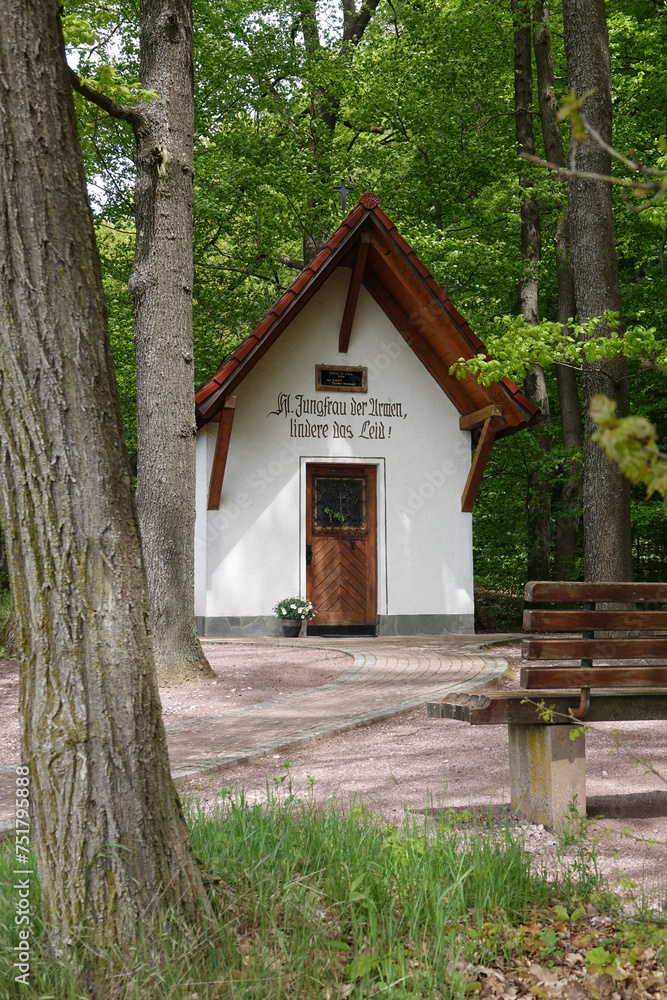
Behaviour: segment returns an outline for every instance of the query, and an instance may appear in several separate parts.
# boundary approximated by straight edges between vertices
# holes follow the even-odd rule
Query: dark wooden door
[[[355,466],[308,465],[307,470],[307,525],[306,530],[307,560],[306,593],[318,613],[313,622],[314,626],[375,625],[377,613],[377,557],[376,466]]]

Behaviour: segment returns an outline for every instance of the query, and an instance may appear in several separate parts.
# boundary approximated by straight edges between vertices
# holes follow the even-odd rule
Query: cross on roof
[[[346,213],[346,209],[347,193],[354,191],[354,187],[347,187],[343,178],[341,182],[339,186],[333,188],[333,192],[340,194],[341,208],[344,216]]]

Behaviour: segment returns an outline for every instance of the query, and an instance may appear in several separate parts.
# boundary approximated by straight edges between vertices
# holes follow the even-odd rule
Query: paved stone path
[[[226,712],[222,715],[202,717],[166,727],[172,773],[176,782],[194,775],[217,770],[229,764],[306,742],[411,708],[454,691],[485,684],[502,675],[507,665],[502,657],[479,649],[480,642],[491,637],[469,636],[439,636],[326,640],[300,637],[299,644],[307,642],[315,648],[344,651],[353,656],[353,663],[346,672],[328,684],[256,705]]]
[[[482,651],[479,646],[509,636],[447,635],[385,638],[349,638],[334,640],[305,637],[295,640],[300,646],[307,643],[315,649],[346,651],[353,657],[353,663],[347,671],[328,684],[256,705],[168,725],[166,729],[172,774],[176,784],[198,774],[217,771],[231,764],[278,749],[285,749],[397,713],[451,693],[484,685],[501,676],[507,667],[506,660],[490,651]],[[15,768],[1,767],[0,772],[0,830],[12,827],[12,803]],[[289,645],[285,640],[256,639],[258,645],[273,642]],[[254,641],[244,637],[243,644]]]

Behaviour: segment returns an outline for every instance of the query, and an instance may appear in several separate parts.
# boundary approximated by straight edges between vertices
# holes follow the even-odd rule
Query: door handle
[[[309,566],[312,564],[312,545],[308,544],[306,546],[306,565]]]
[[[350,541],[350,547],[353,551],[355,548],[355,541],[356,540],[352,539]]]

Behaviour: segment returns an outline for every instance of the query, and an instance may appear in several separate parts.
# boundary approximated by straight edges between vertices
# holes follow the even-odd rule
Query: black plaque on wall
[[[367,368],[359,366],[339,366],[317,365],[315,370],[316,374],[316,389],[320,390],[352,392],[367,392]]]

